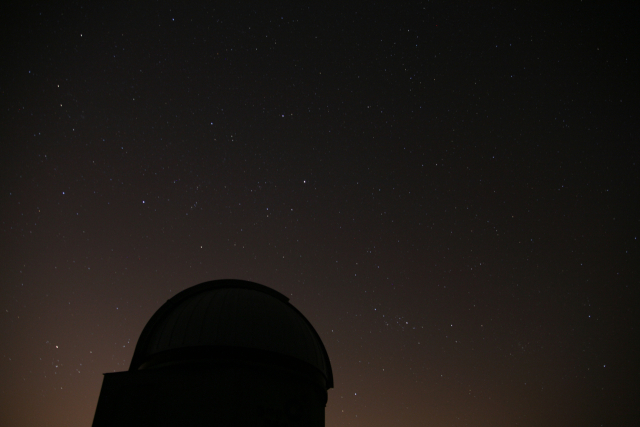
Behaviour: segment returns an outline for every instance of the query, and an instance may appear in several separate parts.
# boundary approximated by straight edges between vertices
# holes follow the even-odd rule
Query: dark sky
[[[224,278],[248,279],[281,291],[314,324],[330,355],[335,379],[326,410],[327,426],[632,426],[639,421],[639,175],[638,6],[595,6],[574,0],[553,7],[547,2],[441,2],[333,6],[219,2],[221,7],[129,2],[104,6],[72,2],[63,7],[24,2],[3,13],[0,103],[1,149],[0,426],[90,426],[105,372],[127,370],[144,323],[171,295],[201,282]]]

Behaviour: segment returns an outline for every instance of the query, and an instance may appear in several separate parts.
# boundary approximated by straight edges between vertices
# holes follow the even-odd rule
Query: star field
[[[318,331],[331,359],[335,383],[326,406],[326,426],[499,426],[634,425],[638,419],[638,220],[638,101],[637,6],[591,6],[579,1],[560,6],[419,2],[401,7],[382,2],[365,5],[199,4],[133,3],[123,7],[74,2],[63,7],[24,4],[7,11],[1,70],[0,216],[2,241],[0,300],[0,424],[4,426],[86,426],[92,422],[104,372],[127,370],[141,330],[155,311],[176,292],[208,280],[234,278],[255,281],[287,295]]]

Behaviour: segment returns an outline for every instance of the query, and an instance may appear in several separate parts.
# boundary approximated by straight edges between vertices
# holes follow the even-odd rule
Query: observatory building
[[[128,372],[105,373],[93,423],[93,427],[162,426],[294,426],[317,427],[325,425],[324,416],[328,389],[333,387],[333,377],[329,358],[320,337],[306,318],[288,302],[288,298],[273,289],[252,282],[237,280],[218,280],[203,283],[182,291],[166,302],[151,318],[141,333]]]

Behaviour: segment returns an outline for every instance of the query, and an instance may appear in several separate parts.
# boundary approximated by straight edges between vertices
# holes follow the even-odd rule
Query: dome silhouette
[[[160,427],[182,425],[223,425],[229,427],[253,425],[275,425],[293,427],[323,427],[329,388],[333,388],[333,376],[328,354],[319,336],[311,324],[289,301],[287,297],[268,287],[242,280],[225,279],[202,283],[178,293],[159,308],[144,327],[136,346],[129,370],[105,374],[93,422],[94,427],[155,425]]]
[[[145,369],[182,363],[229,357],[262,360],[272,363],[305,365],[318,371],[324,377],[326,389],[333,387],[333,379],[329,359],[323,343],[314,328],[304,316],[288,302],[288,298],[275,290],[249,281],[226,279],[206,282],[184,290],[167,301],[150,319],[139,338],[129,370]]]

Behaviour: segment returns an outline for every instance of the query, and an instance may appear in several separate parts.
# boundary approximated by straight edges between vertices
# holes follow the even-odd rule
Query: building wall
[[[93,424],[94,427],[131,426],[240,426],[323,427],[327,393],[311,379],[293,371],[269,366],[230,362],[217,362],[213,367],[210,363],[187,364],[170,367],[105,374]]]

